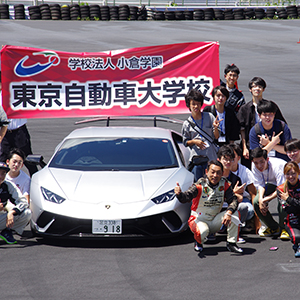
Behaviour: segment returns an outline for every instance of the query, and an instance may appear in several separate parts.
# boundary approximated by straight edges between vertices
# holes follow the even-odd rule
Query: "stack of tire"
[[[175,11],[175,19],[176,21],[185,20],[185,17],[183,11]]]
[[[158,20],[229,20],[256,19],[262,19],[266,17],[272,20],[276,15],[279,19],[296,18],[300,15],[300,6],[292,5],[286,7],[280,7],[276,9],[272,7],[265,8],[225,8],[224,10],[219,8],[211,8],[188,10],[147,11],[145,4],[141,7],[124,5],[114,6],[84,5],[73,4],[69,6],[56,4],[41,4],[40,6],[28,6],[29,18],[33,20],[41,19],[46,20],[101,20],[105,21],[112,20],[145,20],[149,19]],[[26,19],[24,4],[16,4],[14,7],[14,19]],[[0,19],[9,19],[9,4],[0,4]]]
[[[253,19],[255,15],[254,9],[252,8],[245,8],[244,11],[244,15],[245,19],[250,20],[248,19]]]
[[[148,10],[147,13],[147,20],[154,20],[154,11],[152,10]]]
[[[114,21],[115,20],[119,20],[119,7],[117,6],[109,6],[109,19]]]
[[[204,19],[207,20],[213,20],[214,18],[215,17],[213,8],[208,8],[204,9]]]
[[[90,5],[90,20],[101,20],[100,6],[96,4],[92,4],[94,5]]]
[[[30,6],[28,7],[29,15],[30,19],[33,20],[40,20],[41,18],[41,14],[40,7],[38,6]]]
[[[138,20],[147,20],[147,10],[145,6],[146,5],[143,5],[139,8],[138,13]]]
[[[8,19],[10,18],[9,9],[9,5],[7,4],[2,3],[4,4],[0,4],[0,19]]]
[[[134,21],[137,20],[138,20],[138,7],[136,6],[129,6],[129,19]]]
[[[291,5],[286,7],[287,14],[289,18],[298,18],[298,11],[296,5]]]
[[[51,20],[51,13],[50,8],[48,4],[41,4],[40,6],[39,4],[41,15],[41,19],[44,20]]]
[[[129,6],[125,4],[123,5],[119,5],[119,20],[129,20],[130,12]]]
[[[234,20],[233,10],[230,8],[228,8],[224,10],[224,19],[227,20]]]
[[[288,15],[286,10],[285,7],[279,7],[281,8],[277,8],[277,15],[279,19],[287,19]]]
[[[71,5],[70,6],[70,19],[73,20],[80,20],[80,6],[77,4],[73,4]]]
[[[171,21],[175,20],[175,12],[173,11],[169,11],[167,9],[164,13],[165,17],[166,20]]]
[[[62,5],[61,8],[61,19],[64,20],[68,20],[72,19],[70,17],[70,7],[67,5]]]
[[[201,9],[195,9],[193,13],[193,19],[196,20],[201,21],[199,20],[204,20],[204,11]]]
[[[80,14],[81,20],[89,20],[90,18],[90,7],[87,5],[82,5],[78,6],[80,7]]]
[[[270,19],[273,19],[276,13],[276,8],[274,8],[268,7],[266,10],[266,17]]]
[[[214,13],[216,21],[217,20],[224,20],[224,11],[221,9],[214,9]]]
[[[193,11],[191,10],[186,10],[182,13],[184,14],[184,19],[187,20],[193,20]]]
[[[61,20],[61,8],[59,4],[50,4],[49,7],[50,8],[51,16],[52,20]]]
[[[105,21],[109,21],[110,19],[110,17],[109,6],[103,5],[104,6],[100,6],[100,8],[101,20]]]
[[[25,19],[25,9],[23,4],[17,4],[15,5],[14,6],[14,18],[17,19]]]
[[[161,21],[165,20],[165,15],[163,11],[155,11],[152,17],[153,17],[154,20]]]
[[[244,18],[244,9],[242,8],[237,8],[239,9],[234,9],[233,12],[234,20],[243,20]]]
[[[262,8],[255,8],[255,19],[263,19],[265,16],[265,10]]]

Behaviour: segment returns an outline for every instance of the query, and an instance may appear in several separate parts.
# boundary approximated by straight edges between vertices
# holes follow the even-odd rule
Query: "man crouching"
[[[22,234],[24,229],[28,223],[31,217],[31,212],[28,206],[28,201],[22,194],[18,188],[15,184],[4,180],[7,173],[10,169],[4,162],[0,162],[0,223],[0,238],[4,240],[7,244],[13,244],[17,242],[13,237],[12,230],[13,230],[20,235]]]
[[[191,208],[191,215],[188,222],[191,230],[194,234],[195,242],[195,251],[199,252],[203,251],[203,242],[209,234],[218,232],[223,223],[227,228],[227,249],[231,252],[243,254],[243,250],[236,245],[239,227],[238,229],[238,214],[236,211],[238,204],[237,198],[233,192],[232,188],[226,178],[222,177],[223,173],[223,166],[219,161],[213,160],[208,163],[206,171],[206,178],[201,178],[185,192],[182,192],[178,183],[174,190],[177,197],[182,204],[193,200]],[[222,208],[224,201],[228,202],[228,207],[226,211],[220,212]]]

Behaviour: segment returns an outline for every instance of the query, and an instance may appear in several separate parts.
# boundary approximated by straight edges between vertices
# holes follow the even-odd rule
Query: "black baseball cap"
[[[7,173],[8,171],[9,173],[10,169],[7,165],[6,163],[2,162],[0,162],[0,169],[2,169],[6,171]]]

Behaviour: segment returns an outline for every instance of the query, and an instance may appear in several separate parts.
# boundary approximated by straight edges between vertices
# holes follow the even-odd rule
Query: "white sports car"
[[[186,169],[189,151],[182,143],[181,135],[171,130],[154,127],[89,127],[74,130],[58,145],[49,163],[32,177],[30,194],[32,215],[31,228],[34,233],[41,236],[68,237],[151,237],[164,236],[179,233],[186,230],[190,211],[190,204],[181,204],[177,199],[173,191],[177,181],[185,191],[193,182],[193,174]]]

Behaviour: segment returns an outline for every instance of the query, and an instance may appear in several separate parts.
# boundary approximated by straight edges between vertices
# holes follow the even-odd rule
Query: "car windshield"
[[[169,139],[155,138],[104,138],[84,138],[70,139],[65,141],[50,162],[49,167],[88,171],[139,171],[170,168],[178,167],[178,162],[172,144]]]

